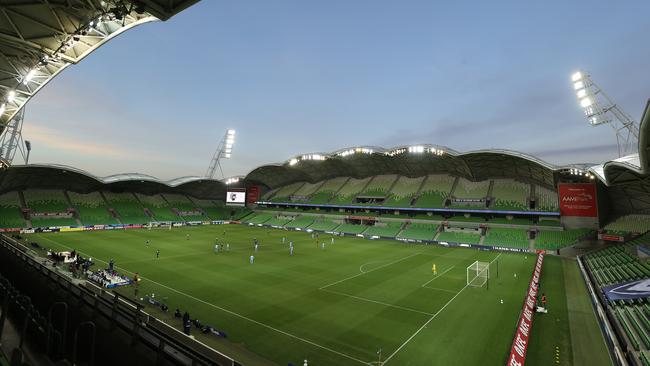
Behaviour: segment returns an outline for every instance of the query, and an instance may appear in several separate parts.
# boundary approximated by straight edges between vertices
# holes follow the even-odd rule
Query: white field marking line
[[[139,277],[143,279],[174,292],[192,299],[219,310],[269,329],[311,345],[357,362],[368,366],[370,363],[356,358],[324,346],[318,344],[314,342],[297,336],[282,330],[273,327],[232,311],[213,304],[165,285],[141,276]],[[45,239],[72,250],[72,248],[45,237]],[[134,273],[124,268],[116,266],[117,268],[129,273],[134,274]],[[108,263],[100,259],[95,260],[105,263]],[[79,253],[84,254],[82,251],[76,251]]]
[[[458,291],[451,290],[440,288],[435,287],[423,286],[423,288],[434,290],[446,292],[455,294]]]
[[[320,287],[319,290],[322,290],[326,288],[337,284],[357,277],[383,268],[399,262],[420,254],[420,252],[417,252],[410,255],[391,262],[381,266],[375,268],[366,272],[359,273],[355,275],[348,277]]]
[[[401,345],[389,356],[380,364],[384,365],[391,359],[405,346],[414,338],[432,321],[449,305],[470,285],[466,284],[463,288],[459,290],[457,294],[454,296],[440,309],[429,319],[414,333]],[[490,264],[497,260],[501,255],[503,253],[499,253],[490,263]]]
[[[426,287],[426,285],[442,276],[455,267],[456,266],[452,266],[446,270],[439,275],[437,275],[433,278],[428,281],[422,285],[420,286],[422,287]]]
[[[200,255],[205,255],[205,252],[194,252],[192,253],[182,254],[171,256],[167,256],[160,258],[154,258],[138,260],[126,261],[120,263],[125,264],[130,264],[147,262],[149,261],[156,260],[160,261],[161,260],[178,258],[195,256]]]
[[[362,273],[365,273],[365,270],[364,272],[363,267],[365,267],[367,265],[377,263],[381,263],[386,261],[370,261],[372,262],[368,262],[363,264],[359,267],[359,271]]]
[[[369,302],[389,307],[391,307],[411,312],[419,313],[424,315],[428,315],[430,316],[434,314],[430,313],[410,308],[392,304],[374,300],[352,295],[345,293],[332,290],[324,289],[320,290],[323,291],[343,296],[348,297],[362,301]]]

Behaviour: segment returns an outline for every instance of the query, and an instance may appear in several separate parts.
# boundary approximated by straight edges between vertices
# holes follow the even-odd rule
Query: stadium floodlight
[[[35,69],[31,69],[25,76],[23,83],[26,84],[33,79],[36,74],[37,70],[34,68]]]
[[[582,79],[582,73],[578,71],[579,72],[575,72],[572,76],[572,81],[575,82],[576,82]]]
[[[296,165],[299,161],[297,158],[293,158],[289,161],[289,165],[292,166]]]
[[[576,94],[576,96],[588,122],[592,126],[607,124],[614,130],[617,141],[619,157],[633,153],[637,151],[639,133],[638,124],[613,101],[591,78],[589,74],[584,71],[579,71],[572,74],[571,78]]]
[[[228,129],[221,140],[212,158],[209,166],[206,172],[205,176],[208,178],[213,179],[217,168],[218,167],[221,173],[222,177],[224,176],[220,161],[222,159],[230,159],[232,155],[232,150],[234,145],[235,139],[235,129]]]
[[[7,94],[7,102],[12,103],[16,95],[16,92],[14,90],[10,90]]]

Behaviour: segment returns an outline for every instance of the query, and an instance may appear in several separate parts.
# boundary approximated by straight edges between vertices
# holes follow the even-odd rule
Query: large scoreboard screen
[[[226,193],[226,199],[225,201],[227,206],[245,206],[246,202],[246,190],[244,189],[229,189]]]

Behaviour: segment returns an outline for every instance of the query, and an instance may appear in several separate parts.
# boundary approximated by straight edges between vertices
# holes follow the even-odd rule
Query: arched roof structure
[[[0,126],[4,126],[21,111],[24,106],[38,91],[67,67],[78,63],[88,55],[114,37],[136,26],[158,20],[166,20],[199,0],[8,0],[0,2]]]
[[[273,188],[299,181],[315,182],[339,176],[349,176],[357,178],[383,174],[397,174],[410,177],[415,177],[430,174],[445,173],[464,177],[471,180],[482,180],[490,178],[513,178],[525,180],[553,188],[558,173],[576,167],[572,166],[555,166],[530,155],[510,150],[480,150],[463,153],[437,145],[419,145],[417,146],[399,146],[388,149],[377,147],[358,147],[339,150],[328,154],[305,154],[289,160],[283,163],[263,165],[251,171],[246,177],[246,181],[261,184]],[[312,159],[314,155],[319,158]]]

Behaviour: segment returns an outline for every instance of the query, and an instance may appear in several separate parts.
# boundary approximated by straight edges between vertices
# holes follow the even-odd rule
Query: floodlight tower
[[[25,108],[22,108],[4,127],[4,128],[0,134],[0,159],[5,164],[10,165],[13,163],[16,153],[19,152],[26,165],[28,162],[29,151],[31,151],[31,144],[26,144],[28,141],[23,142],[22,131],[24,116],[25,112]],[[4,110],[4,103],[0,107],[0,115]]]
[[[591,78],[590,75],[583,71],[577,71],[572,76],[573,86],[580,104],[590,125],[595,126],[606,124],[610,125],[616,135],[619,157],[637,152],[639,132],[638,124],[613,101]]]
[[[218,167],[221,173],[222,179],[224,176],[223,171],[220,163],[221,159],[230,159],[235,138],[235,129],[228,129],[221,140],[213,156],[205,175],[208,178],[213,179],[217,168]]]

